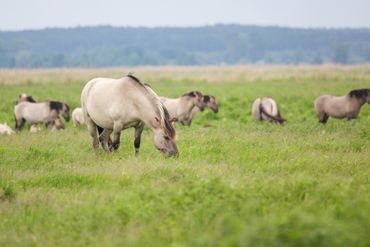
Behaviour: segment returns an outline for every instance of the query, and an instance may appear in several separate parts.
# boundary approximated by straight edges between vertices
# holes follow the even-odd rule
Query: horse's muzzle
[[[172,151],[168,151],[161,149],[158,150],[166,157],[169,158],[178,158],[179,156],[179,154],[177,150]]]

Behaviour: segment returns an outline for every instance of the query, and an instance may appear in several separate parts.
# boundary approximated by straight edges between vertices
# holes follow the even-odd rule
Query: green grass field
[[[159,95],[177,96],[195,89],[216,96],[221,110],[216,115],[208,109],[196,117],[191,127],[176,126],[178,148],[181,156],[177,159],[165,159],[154,147],[150,130],[144,130],[139,157],[134,158],[133,129],[124,130],[120,150],[109,155],[101,151],[97,157],[91,147],[91,139],[84,127],[74,128],[70,121],[65,130],[52,132],[46,129],[32,134],[26,130],[11,136],[0,136],[0,246],[277,246],[370,246],[370,105],[364,105],[358,119],[351,121],[330,119],[325,126],[318,124],[313,107],[314,98],[322,94],[345,94],[352,89],[370,87],[370,65],[349,67],[324,66],[270,67],[188,67],[88,69],[22,70],[0,70],[0,123],[5,121],[14,129],[13,108],[17,96],[23,92],[33,95],[36,100],[56,99],[69,103],[72,108],[79,106],[80,93],[85,82],[96,76],[119,77],[131,72],[152,86]],[[287,122],[283,127],[267,123],[256,123],[251,116],[251,106],[254,99],[261,96],[275,97]]]

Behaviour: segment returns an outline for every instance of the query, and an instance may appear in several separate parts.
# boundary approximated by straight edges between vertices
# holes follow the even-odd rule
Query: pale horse
[[[21,102],[14,107],[15,125],[17,131],[21,130],[27,121],[30,126],[41,123],[45,124],[46,127],[58,125],[63,124],[63,123],[60,119],[60,114],[68,122],[70,118],[69,113],[69,108],[68,104],[57,101],[49,101],[36,103],[25,101]],[[61,128],[60,125],[56,128]]]
[[[22,102],[27,102],[36,103],[36,100],[30,95],[28,95],[24,93],[23,93],[21,94],[20,94],[16,102],[16,105]],[[51,124],[53,125],[52,130],[57,130],[66,128],[65,127],[63,121],[58,117],[52,122],[48,123],[49,125]],[[34,125],[30,125],[29,131],[32,133],[35,133],[41,130],[41,128],[36,126],[36,124],[32,124]]]
[[[280,111],[275,100],[270,97],[263,97],[261,98],[257,98],[254,102],[252,106],[252,116],[257,120],[261,121],[265,120],[283,125],[283,124],[286,120],[281,117]]]
[[[119,149],[121,131],[131,127],[135,128],[135,141],[134,139],[135,154],[138,155],[144,125],[148,126],[152,131],[154,144],[159,151],[167,156],[178,156],[178,152],[175,140],[175,130],[171,124],[168,112],[159,99],[156,93],[149,87],[145,85],[132,75],[129,75],[119,79],[101,78],[96,78],[89,81],[82,90],[81,97],[81,104],[86,125],[93,141],[92,143],[95,150],[99,149],[99,141],[101,141],[103,148],[107,151],[111,151],[111,147],[115,149]],[[112,144],[109,145],[110,135],[113,131],[114,137]],[[97,130],[100,135],[98,140]]]
[[[203,100],[203,94],[198,91],[194,91],[187,93],[178,98],[174,98],[160,97],[161,101],[167,109],[172,119],[181,123],[191,122],[192,113],[193,109],[197,107],[200,111],[204,111],[206,105]]]

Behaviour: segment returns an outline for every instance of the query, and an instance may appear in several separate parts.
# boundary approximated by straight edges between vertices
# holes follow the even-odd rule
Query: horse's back
[[[344,96],[322,95],[321,94],[314,102],[315,109],[317,114],[327,114],[330,116],[337,118],[342,118],[346,116],[351,110],[350,104],[346,95]]]
[[[269,114],[273,116],[277,116],[278,114],[278,109],[277,104],[275,100],[269,97],[265,97],[267,98],[263,98],[261,103],[264,108]]]
[[[124,119],[131,119],[135,117],[137,118],[134,101],[142,98],[143,95],[140,93],[137,86],[141,87],[145,90],[144,86],[141,84],[128,77],[118,79],[104,78],[97,78],[93,79],[86,84],[81,95],[81,103],[85,117],[87,114],[95,123],[104,128],[113,128],[113,122],[119,118]]]
[[[36,103],[25,101],[16,105],[14,109],[14,114],[16,118],[18,120],[22,118],[29,122],[30,124],[39,123],[52,119],[55,116],[52,114],[50,114],[50,109],[48,106],[49,102],[42,102]]]

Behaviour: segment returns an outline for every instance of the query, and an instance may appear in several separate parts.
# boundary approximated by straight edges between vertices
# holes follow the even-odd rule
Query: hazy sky
[[[274,25],[296,27],[363,27],[370,28],[370,0],[183,0],[179,1],[175,0],[77,0],[0,0],[0,30],[12,30],[35,29],[47,27],[66,27],[100,25],[127,26],[197,26],[221,23],[231,23],[265,25]]]

